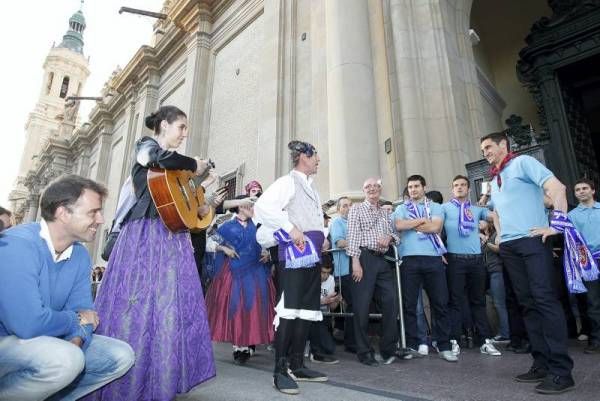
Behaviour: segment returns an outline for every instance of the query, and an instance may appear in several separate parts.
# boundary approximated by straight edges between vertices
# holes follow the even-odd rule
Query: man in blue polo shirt
[[[450,323],[451,329],[450,334],[453,350],[458,350],[457,341],[462,333],[462,306],[467,298],[469,304],[473,322],[477,330],[481,353],[497,356],[502,355],[491,342],[492,334],[487,316],[485,295],[486,289],[487,272],[483,259],[479,234],[479,221],[492,221],[492,212],[479,206],[471,205],[469,198],[469,190],[470,184],[468,178],[462,175],[458,175],[453,179],[452,186],[453,199],[442,205],[447,248],[448,252],[446,256],[448,263],[446,274],[448,282]]]
[[[575,197],[579,200],[579,205],[568,214],[571,220],[584,239],[596,262],[600,264],[600,203],[595,201],[594,197],[595,193],[595,185],[591,180],[585,179],[581,179],[576,182],[574,189]],[[593,281],[583,281],[587,291],[587,313],[591,325],[588,345],[584,350],[585,353],[592,354],[600,354],[600,280]]]
[[[567,351],[567,332],[565,316],[553,285],[553,273],[552,249],[545,240],[547,236],[557,234],[556,230],[550,228],[544,205],[544,193],[550,198],[555,209],[566,213],[567,205],[565,187],[550,171],[534,158],[525,155],[517,157],[509,151],[509,142],[506,135],[501,132],[487,135],[481,139],[481,147],[484,156],[492,166],[491,199],[499,218],[500,253],[519,302],[524,307],[524,318],[532,350],[533,364],[528,372],[516,376],[515,380],[521,382],[542,382],[535,387],[537,392],[545,394],[557,394],[573,389],[574,383],[571,373],[574,364]]]
[[[352,299],[351,292],[352,278],[350,272],[350,259],[345,250],[348,244],[347,238],[348,224],[348,215],[352,202],[348,197],[342,196],[337,201],[336,206],[339,216],[333,219],[330,225],[330,235],[333,252],[334,266],[334,276],[337,280],[338,276],[341,281],[341,287],[340,292],[346,303],[346,312],[352,312]],[[354,333],[352,316],[345,317],[344,328],[344,341],[345,349],[350,352],[356,352],[356,347]]]
[[[398,207],[392,216],[396,229],[403,235],[399,248],[399,253],[402,257],[401,280],[407,339],[407,346],[415,351],[419,344],[416,312],[418,295],[422,287],[426,290],[434,316],[433,335],[437,341],[440,357],[448,362],[456,362],[459,358],[450,350],[449,334],[450,328],[449,317],[447,312],[448,292],[444,265],[442,259],[445,249],[439,236],[443,225],[443,212],[440,204],[428,200],[425,195],[426,180],[421,175],[413,175],[406,180],[410,199]]]

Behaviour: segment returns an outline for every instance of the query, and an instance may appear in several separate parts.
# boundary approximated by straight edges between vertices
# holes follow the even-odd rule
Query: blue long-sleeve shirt
[[[80,336],[84,342],[84,349],[89,345],[92,332],[91,325],[80,326],[77,311],[94,309],[91,293],[90,278],[91,262],[88,252],[82,244],[74,243],[70,257],[55,262],[46,242],[40,235],[41,227],[39,223],[31,223],[17,226],[4,232],[0,239],[0,336],[14,335],[23,339],[46,335],[68,340]]]

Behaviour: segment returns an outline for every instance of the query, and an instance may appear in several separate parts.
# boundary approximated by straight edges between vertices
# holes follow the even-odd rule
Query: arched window
[[[68,76],[65,76],[63,79],[60,92],[60,98],[64,98],[67,96],[69,85],[69,80],[70,80]]]
[[[50,94],[52,87],[54,75],[54,72],[50,72],[48,75],[46,93],[47,95]]]

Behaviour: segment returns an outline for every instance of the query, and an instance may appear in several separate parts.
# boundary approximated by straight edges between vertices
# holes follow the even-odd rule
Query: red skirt
[[[233,315],[229,317],[229,309],[233,279],[229,264],[229,258],[226,258],[224,264],[208,289],[206,297],[206,303],[208,314],[208,319],[212,334],[212,341],[227,342],[237,346],[245,346],[271,343],[274,339],[274,330],[273,325],[274,315],[275,289],[272,278],[268,276],[266,288],[268,293],[266,297],[268,305],[264,307],[258,284],[255,289],[254,301],[251,308],[247,309],[244,303],[244,297],[240,296],[239,305]]]

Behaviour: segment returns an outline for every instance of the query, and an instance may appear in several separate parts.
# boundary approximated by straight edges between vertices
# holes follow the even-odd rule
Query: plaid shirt
[[[378,240],[382,237],[386,235],[392,236],[395,241],[399,243],[399,238],[396,233],[392,224],[390,213],[382,208],[371,205],[367,200],[361,203],[353,205],[349,211],[348,220],[348,245],[346,253],[351,257],[360,256],[360,248],[368,248],[372,250],[379,251],[378,246]]]

